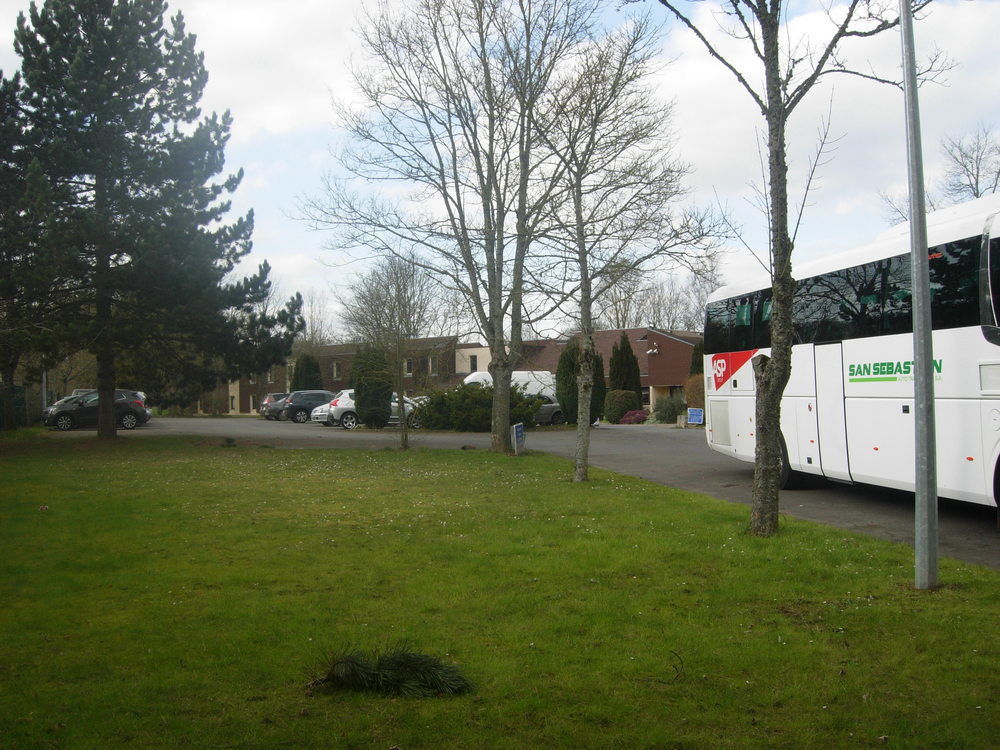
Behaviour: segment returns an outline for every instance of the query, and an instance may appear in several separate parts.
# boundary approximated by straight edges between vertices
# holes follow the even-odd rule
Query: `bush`
[[[604,406],[604,416],[611,424],[618,424],[623,416],[630,411],[638,410],[640,406],[639,397],[633,390],[612,390],[607,393]]]
[[[678,416],[686,410],[686,403],[680,398],[675,396],[668,398],[662,397],[657,399],[654,408],[654,412],[657,422],[663,424],[668,424],[675,423]]]
[[[471,384],[458,386],[448,390],[436,390],[429,393],[425,402],[415,410],[415,419],[426,429],[449,430],[472,432],[491,432],[493,388]],[[527,427],[534,427],[534,415],[540,405],[540,399],[526,396],[519,388],[511,388],[511,424],[522,422]]]
[[[632,410],[623,415],[619,423],[622,424],[644,424],[649,416],[645,410]]]
[[[303,354],[297,359],[293,370],[291,382],[289,387],[291,391],[314,389],[323,389],[323,384],[320,366],[318,360],[310,354]]]

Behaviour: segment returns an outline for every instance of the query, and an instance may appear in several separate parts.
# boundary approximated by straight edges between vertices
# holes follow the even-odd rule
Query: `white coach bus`
[[[870,245],[795,267],[794,338],[791,375],[781,404],[781,428],[784,441],[783,484],[789,487],[799,474],[815,474],[842,481],[867,483],[913,491],[915,475],[910,252],[908,224],[889,230]],[[1000,195],[993,195],[927,215],[934,362],[938,493],[942,496],[996,507],[1000,491],[1000,216]],[[708,300],[705,326],[706,434],[710,447],[739,460],[755,461],[755,388],[751,358],[770,351],[771,284],[767,276],[718,289]]]

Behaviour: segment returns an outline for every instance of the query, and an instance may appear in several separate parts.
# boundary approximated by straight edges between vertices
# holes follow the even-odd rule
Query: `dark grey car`
[[[305,423],[309,421],[312,410],[321,404],[331,401],[337,394],[324,390],[303,390],[290,393],[284,402],[284,406],[281,413],[287,418],[297,423]]]

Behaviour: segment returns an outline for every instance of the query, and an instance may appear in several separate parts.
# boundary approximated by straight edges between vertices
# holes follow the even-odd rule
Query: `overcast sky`
[[[267,257],[281,290],[327,294],[332,286],[343,284],[356,267],[339,265],[345,258],[322,248],[326,239],[295,220],[298,196],[317,192],[322,173],[333,165],[327,150],[334,136],[330,99],[351,96],[347,62],[358,53],[352,30],[357,13],[369,0],[170,0],[170,13],[181,9],[205,56],[210,79],[203,105],[205,110],[230,110],[234,117],[233,136],[227,151],[228,167],[247,172],[234,207],[241,212],[252,206],[256,215],[255,247],[247,271]],[[820,174],[798,237],[795,258],[805,260],[865,243],[887,227],[879,190],[904,190],[907,178],[902,92],[853,78],[832,76],[794,114],[789,133],[790,193],[793,204],[800,201],[804,175],[824,116],[831,111],[831,134],[839,140]],[[661,74],[663,96],[675,102],[675,126],[679,155],[693,167],[692,198],[701,203],[714,203],[717,195],[744,229],[747,241],[765,249],[763,218],[748,205],[761,172],[757,146],[763,119],[733,77],[707,55],[690,32],[668,26],[664,34],[664,58],[672,61]],[[920,98],[926,173],[930,184],[941,173],[940,139],[972,132],[980,122],[1000,127],[1000,61],[995,38],[1000,25],[1000,0],[939,0],[916,28],[918,56],[940,47],[957,63],[945,86],[924,86]],[[849,59],[870,62],[877,70],[892,73],[899,68],[900,45],[897,31],[852,46]],[[17,13],[29,4],[20,0],[0,0],[0,66],[7,75],[19,66],[11,45]],[[799,13],[792,21],[792,35],[818,27],[820,2],[792,2]],[[755,265],[747,252],[735,246],[722,268],[730,282]],[[609,0],[609,19],[617,17],[617,0]],[[712,7],[706,2],[697,11],[706,17]],[[649,3],[652,12],[660,14],[662,7]]]

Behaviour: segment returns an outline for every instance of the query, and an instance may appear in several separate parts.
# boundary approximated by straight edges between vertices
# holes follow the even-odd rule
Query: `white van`
[[[556,396],[555,374],[547,371],[513,371],[512,376],[512,386],[520,386],[527,395],[538,395],[547,396],[554,400]],[[463,384],[477,384],[487,387],[492,387],[493,383],[491,374],[487,371],[478,371],[470,374],[463,380]]]

